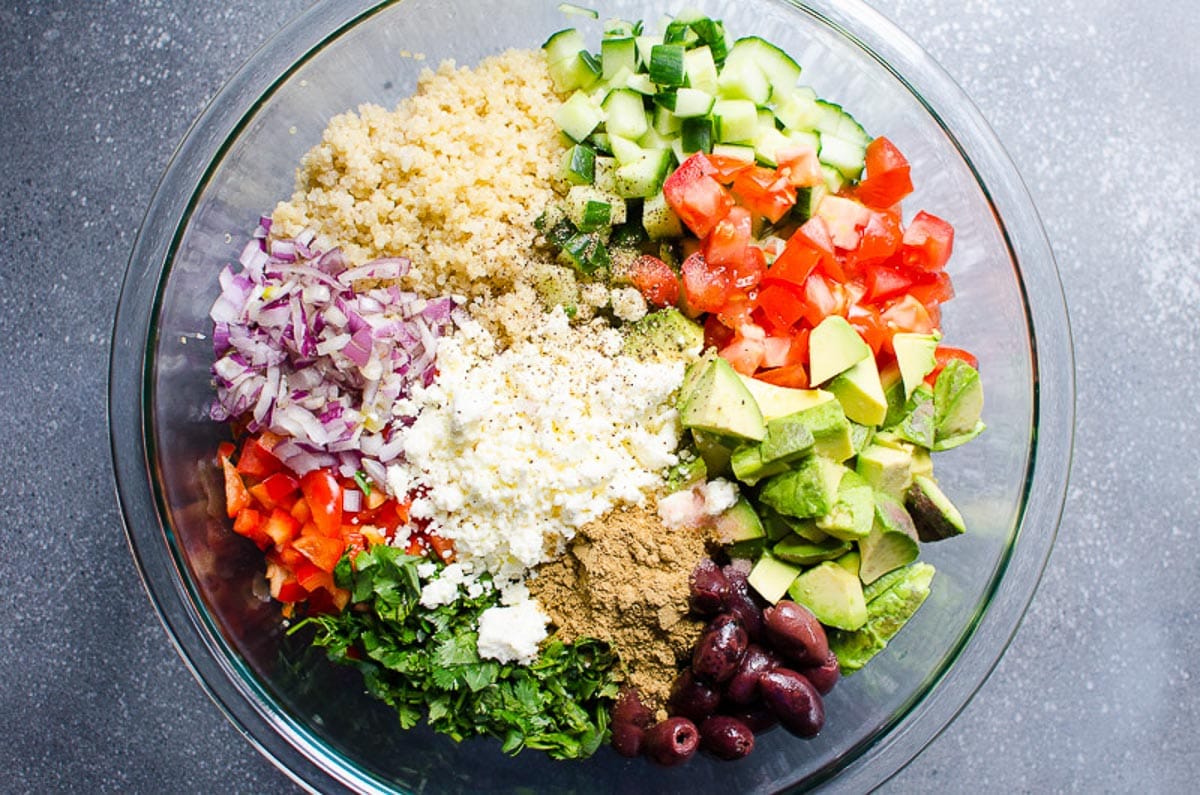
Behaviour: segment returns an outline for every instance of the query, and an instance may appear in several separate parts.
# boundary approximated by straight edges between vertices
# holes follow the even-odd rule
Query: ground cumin
[[[586,636],[610,642],[623,660],[629,683],[638,688],[644,701],[660,708],[668,694],[680,663],[688,658],[702,628],[702,622],[688,615],[689,574],[705,553],[705,540],[701,530],[686,528],[668,530],[650,508],[629,508],[614,512],[581,528],[561,558],[540,567],[529,588],[551,619],[559,639],[567,641]]]

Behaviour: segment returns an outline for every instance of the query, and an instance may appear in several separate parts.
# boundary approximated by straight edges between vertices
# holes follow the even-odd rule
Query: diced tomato
[[[727,302],[732,286],[730,275],[725,268],[711,268],[701,253],[695,253],[686,259],[681,268],[682,282],[684,297],[688,307],[695,312],[712,312],[720,310]]]
[[[246,476],[261,480],[269,475],[280,471],[283,467],[282,462],[254,438],[250,438],[243,444],[237,465],[238,472]]]
[[[872,212],[866,226],[862,229],[859,243],[854,252],[854,261],[861,265],[878,263],[892,257],[899,248],[903,235],[900,218],[897,213],[881,212]]]
[[[675,305],[679,301],[680,289],[678,277],[664,261],[651,255],[641,255],[630,266],[629,277],[632,284],[651,305],[662,308]]]
[[[870,207],[881,209],[893,206],[910,194],[913,188],[908,161],[894,144],[884,137],[880,137],[873,140],[868,146],[866,152],[866,177],[860,183],[855,192],[858,198]]]
[[[925,271],[937,271],[944,268],[952,253],[954,233],[953,227],[944,220],[924,211],[919,211],[903,234],[901,256],[906,266]]]
[[[789,354],[792,340],[790,336],[776,335],[768,335],[762,341],[764,348],[764,354],[761,368],[777,368],[788,364]]]
[[[308,598],[308,592],[294,578],[280,579],[277,584],[273,580],[271,586],[271,596],[282,603],[293,603],[303,601]]]
[[[883,265],[875,265],[866,269],[865,278],[866,293],[864,299],[871,303],[878,303],[894,297],[907,291],[912,286],[913,282],[909,276],[897,269]]]
[[[704,240],[703,255],[710,266],[739,266],[746,256],[746,249],[750,242],[752,234],[752,218],[748,208],[735,206],[719,221]]]
[[[324,536],[337,536],[342,523],[343,499],[341,484],[329,469],[317,469],[306,473],[301,479],[301,490],[311,512],[313,521]]]
[[[796,231],[795,235],[801,235],[808,243],[821,252],[830,256],[835,254],[834,243],[827,222],[821,216],[814,216],[807,221]]]
[[[318,568],[325,572],[332,572],[345,549],[345,545],[341,538],[335,538],[313,533],[302,535],[293,542],[294,547]]]
[[[733,198],[724,186],[712,176],[715,171],[703,153],[697,153],[686,160],[664,181],[663,194],[668,204],[685,225],[699,238],[705,238],[734,205]]]
[[[232,519],[237,516],[240,511],[251,504],[251,496],[237,470],[228,457],[222,456],[221,463],[224,474],[224,485],[227,516]]]
[[[810,329],[806,328],[799,328],[793,335],[786,363],[787,366],[808,362],[809,360],[809,343]]]
[[[733,267],[734,273],[734,287],[747,292],[757,286],[765,276],[767,268],[765,255],[762,249],[755,245],[748,245],[741,262]]]
[[[818,273],[813,273],[806,282],[804,287],[805,299],[803,310],[803,316],[814,328],[826,317],[837,312],[839,302],[827,280]]]
[[[941,304],[952,299],[955,293],[950,275],[945,271],[939,271],[934,274],[929,274],[932,278],[922,279],[912,285],[908,292],[931,311]]]
[[[803,286],[812,272],[821,261],[823,254],[806,236],[797,233],[792,235],[788,240],[783,251],[772,264],[768,270],[768,274],[771,278],[786,281],[798,286]]]
[[[301,523],[286,512],[276,508],[271,513],[261,527],[263,533],[269,537],[277,548],[281,551],[288,546],[299,530]]]
[[[777,151],[776,156],[779,173],[787,179],[793,187],[806,187],[824,184],[824,177],[818,158],[818,153],[813,146],[800,145]]]
[[[723,348],[731,342],[734,336],[734,331],[722,323],[717,314],[713,313],[705,317],[704,328],[704,335],[705,347]]]
[[[762,364],[765,354],[765,347],[762,339],[752,339],[737,334],[729,345],[719,351],[720,356],[731,364],[734,370],[745,375],[753,375]]]
[[[795,324],[804,314],[805,302],[806,298],[803,291],[790,282],[771,279],[758,291],[758,304],[763,310],[773,326],[777,328],[787,328]]]
[[[749,211],[766,218],[772,223],[779,221],[789,211],[796,201],[796,192],[787,177],[772,169],[754,166],[737,174],[732,185],[735,194]]]
[[[406,553],[411,556],[424,556],[426,553],[426,548],[422,541],[421,537],[414,533],[410,538],[406,548]]]
[[[932,333],[937,328],[924,305],[910,295],[906,295],[890,305],[881,312],[881,319],[892,332],[910,332],[924,334]]]
[[[847,320],[868,344],[877,356],[882,352],[890,351],[892,332],[886,325],[877,309],[869,305],[859,304],[852,304],[847,311]]]
[[[793,364],[765,370],[755,374],[756,379],[778,386],[793,388],[805,389],[809,387],[808,374],[803,364]]]
[[[725,156],[707,153],[706,158],[712,170],[712,175],[720,182],[727,185],[734,181],[737,175],[746,170],[754,167],[753,161],[747,161]]]

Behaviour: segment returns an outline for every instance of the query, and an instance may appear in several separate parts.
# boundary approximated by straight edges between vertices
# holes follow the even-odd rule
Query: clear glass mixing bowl
[[[861,672],[842,681],[827,699],[828,723],[819,737],[805,743],[778,730],[764,735],[748,761],[722,764],[702,757],[671,771],[622,759],[606,748],[585,763],[554,762],[533,751],[506,758],[495,741],[457,743],[424,730],[400,731],[390,710],[367,697],[355,671],[334,667],[284,636],[276,607],[255,595],[252,582],[262,563],[257,551],[229,530],[212,453],[226,430],[208,420],[210,351],[208,314],[221,266],[235,259],[259,214],[290,193],[295,166],[332,116],[369,101],[390,107],[413,90],[420,70],[450,57],[465,65],[510,47],[536,48],[551,32],[571,24],[552,0],[405,0],[391,3],[331,2],[316,6],[276,34],[215,98],[179,147],[153,200],[131,256],[115,323],[110,380],[110,423],[115,470],[127,532],[147,588],[179,651],[213,699],[251,742],[299,783],[313,789],[615,792],[774,791],[795,787],[866,791],[897,771],[954,718],[1000,659],[1035,589],[1057,530],[1069,470],[1073,416],[1073,374],[1069,328],[1052,254],[1032,204],[1009,158],[967,98],[918,46],[858,0],[689,2],[725,22],[734,35],[762,34],[796,56],[819,94],[848,107],[871,133],[888,135],[911,158],[917,191],[905,204],[949,218],[957,228],[956,252],[950,266],[959,295],[944,310],[947,338],[979,355],[985,384],[987,432],[971,445],[941,455],[938,475],[970,524],[968,536],[924,550],[938,571],[931,598],[888,649]],[[672,2],[604,1],[601,15],[652,21],[680,9]]]

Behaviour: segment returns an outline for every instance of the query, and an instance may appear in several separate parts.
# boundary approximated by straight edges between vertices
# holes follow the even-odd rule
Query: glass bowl
[[[959,294],[944,310],[947,339],[978,354],[985,383],[987,432],[970,445],[940,455],[938,475],[971,527],[967,536],[922,551],[938,570],[932,595],[907,628],[866,669],[842,681],[827,699],[828,724],[818,738],[803,742],[777,730],[763,735],[751,758],[736,764],[700,758],[670,770],[620,758],[607,747],[585,762],[555,762],[532,750],[506,758],[495,741],[457,743],[422,729],[401,732],[391,711],[365,694],[357,671],[334,667],[283,634],[277,608],[254,591],[262,559],[223,519],[221,481],[211,458],[226,430],[209,420],[211,346],[207,316],[222,265],[234,261],[259,216],[291,193],[295,167],[332,116],[369,101],[391,107],[413,91],[419,70],[448,58],[470,65],[510,47],[537,48],[551,32],[574,23],[551,0],[405,0],[391,3],[333,2],[317,5],[280,31],[224,87],[181,143],[151,203],[128,267],[115,323],[110,376],[110,426],[116,477],[127,532],[148,591],[180,653],[212,698],[250,741],[296,781],[310,789],[605,792],[774,791],[791,787],[865,791],[892,776],[949,723],[986,678],[1005,650],[1034,592],[1057,531],[1070,461],[1073,415],[1073,367],[1068,323],[1052,254],[1030,199],[1007,155],[966,97],[919,47],[858,0],[687,2],[724,21],[732,35],[761,34],[791,52],[806,70],[802,80],[847,108],[874,134],[887,134],[910,158],[917,189],[905,206],[927,209],[954,222],[958,240],[950,267]],[[601,15],[652,21],[680,9],[675,3],[612,1],[602,2]]]

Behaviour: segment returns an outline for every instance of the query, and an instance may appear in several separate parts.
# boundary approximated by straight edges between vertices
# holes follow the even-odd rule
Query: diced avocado
[[[813,436],[813,449],[816,454],[838,461],[845,461],[855,453],[849,423],[839,402],[835,400],[821,403],[777,421],[797,421],[803,423]]]
[[[870,484],[853,470],[846,470],[839,485],[837,498],[829,513],[816,518],[815,523],[817,528],[830,535],[843,540],[850,541],[865,538],[871,532],[875,508],[873,490]]]
[[[912,473],[914,477],[918,475],[933,476],[933,464],[931,455],[929,450],[921,447],[914,447],[912,452],[913,458]]]
[[[919,475],[913,478],[913,483],[906,495],[905,502],[920,540],[927,542],[941,540],[965,533],[965,524],[962,515],[931,477]]]
[[[708,477],[712,478],[726,474],[729,470],[732,448],[724,437],[695,429],[692,429],[691,433],[696,450],[705,462]]]
[[[811,332],[809,340],[810,378],[811,384],[823,384],[863,360],[871,356],[871,349],[846,319],[838,315],[829,315]]]
[[[892,340],[897,362],[903,381],[906,400],[925,378],[936,367],[935,351],[940,338],[939,333],[922,334],[903,332],[894,334]]]
[[[807,566],[837,558],[850,550],[850,543],[836,538],[830,537],[818,542],[814,542],[793,533],[775,544],[772,548],[773,556],[782,560],[802,566]]]
[[[970,431],[948,437],[936,439],[931,449],[934,451],[942,451],[952,449],[972,440],[985,430],[987,426],[980,420]]]
[[[946,439],[972,432],[980,420],[983,406],[983,394],[982,383],[977,370],[959,359],[952,359],[940,373],[934,387],[934,423],[937,439]]]
[[[861,553],[855,549],[852,549],[835,560],[834,562],[858,578],[861,565]]]
[[[645,361],[677,361],[683,359],[692,359],[699,354],[704,342],[702,327],[687,318],[674,307],[667,307],[648,314],[628,326],[622,349],[623,354]]]
[[[886,428],[891,427],[899,423],[904,416],[907,398],[901,373],[897,364],[893,362],[885,366],[880,372],[881,383],[888,406],[887,414],[881,426]]]
[[[933,448],[935,437],[935,406],[933,392],[926,384],[920,384],[906,403],[905,413],[899,423],[888,429],[899,438],[928,449]]]
[[[870,598],[870,586],[864,589],[864,597],[867,602],[867,621],[856,631],[834,629],[829,632],[829,645],[837,657],[842,675],[849,675],[860,669],[873,657],[882,650],[924,602],[930,591],[930,584],[935,572],[934,567],[921,561],[895,572],[897,576],[889,583],[889,587]]]
[[[718,357],[711,360],[688,393],[681,395],[680,419],[683,426],[725,435],[760,441],[766,435],[766,426],[755,400],[736,373],[725,359]]]
[[[754,565],[748,576],[748,582],[764,599],[773,604],[782,598],[801,571],[799,567],[773,557],[767,554],[763,554]]]
[[[913,456],[909,450],[891,447],[880,444],[871,444],[859,453],[856,460],[856,471],[877,491],[884,493],[901,500],[912,482]]]
[[[759,445],[761,458],[764,464],[779,461],[786,462],[796,460],[812,452],[815,442],[813,434],[804,419],[805,412],[767,421],[767,435]]]
[[[886,419],[888,406],[887,399],[884,393],[876,363],[873,356],[869,355],[837,376],[828,384],[828,388],[839,400],[847,417],[856,422],[869,426],[879,425]]]
[[[732,452],[729,463],[734,476],[740,481],[751,486],[756,485],[761,480],[786,471],[789,467],[788,462],[783,460],[767,461],[763,459],[761,443],[749,443],[740,446]]]
[[[723,544],[728,544],[765,537],[766,532],[760,519],[754,509],[744,497],[739,497],[737,502],[714,520],[713,527],[717,540]]]
[[[823,456],[813,455],[801,460],[793,470],[772,477],[763,484],[759,497],[764,504],[781,514],[798,518],[815,517],[828,513],[837,500],[838,486],[847,468]]]
[[[708,475],[704,459],[697,456],[685,460],[681,460],[669,470],[666,480],[666,488],[668,492],[676,492],[690,487],[704,481]]]
[[[845,568],[831,561],[827,561],[800,574],[793,582],[787,592],[792,599],[808,608],[820,622],[826,626],[848,631],[859,630],[868,620],[868,611],[859,579]]]
[[[835,400],[833,393],[822,390],[809,390],[777,386],[755,378],[740,376],[743,382],[754,397],[766,422],[793,414],[820,404]]]
[[[760,558],[767,546],[767,540],[764,536],[763,538],[751,538],[728,545],[725,549],[726,552],[731,559],[740,558],[750,560],[756,560]]]
[[[912,520],[898,500],[878,492],[875,496],[875,514],[870,534],[858,542],[861,556],[860,579],[869,584],[888,572],[911,563],[919,556],[919,548],[917,534]]]
[[[853,421],[849,423],[853,453],[857,455],[870,444],[875,432],[874,426],[867,426]]]
[[[784,517],[766,507],[760,514],[768,541],[778,541],[786,537],[792,533],[792,529]]]

